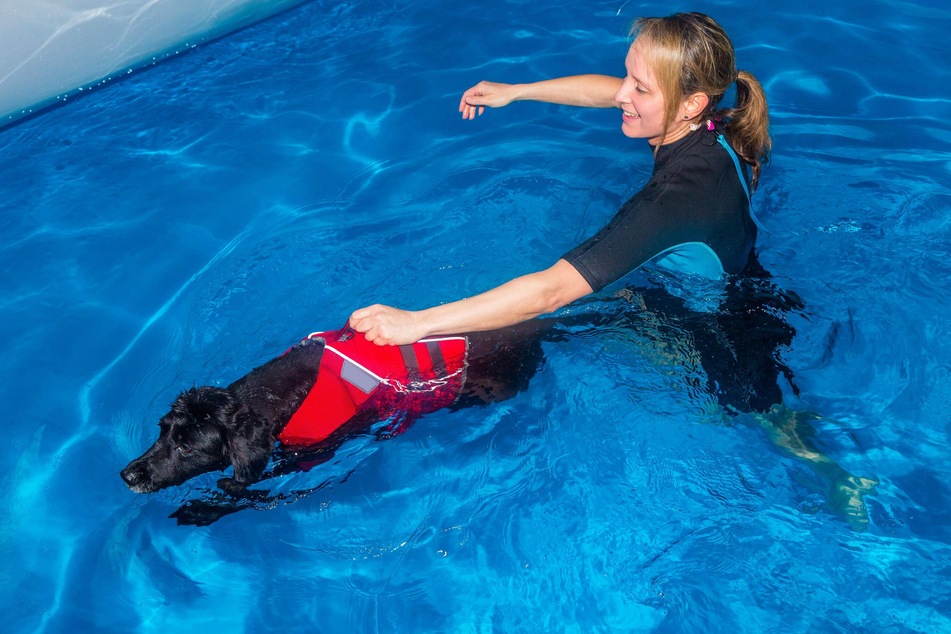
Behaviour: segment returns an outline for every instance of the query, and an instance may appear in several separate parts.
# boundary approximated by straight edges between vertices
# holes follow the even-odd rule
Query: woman
[[[520,277],[480,295],[420,311],[406,311],[376,304],[353,312],[349,324],[377,344],[409,344],[427,336],[492,329],[513,324],[548,313],[609,284],[644,265],[707,277],[743,273],[726,285],[726,311],[693,312],[678,298],[655,289],[640,294],[644,315],[664,315],[689,331],[713,394],[731,412],[756,412],[750,419],[762,425],[775,443],[806,462],[830,487],[829,504],[858,529],[869,523],[863,496],[873,491],[877,481],[853,475],[816,449],[810,439],[815,432],[810,423],[817,415],[785,409],[776,379],[781,373],[792,383],[792,372],[773,354],[778,346],[789,345],[794,332],[781,316],[786,310],[802,308],[796,296],[772,292],[768,274],[757,263],[753,249],[757,231],[748,204],[770,150],[767,107],[763,89],[750,73],[736,71],[732,44],[722,28],[708,16],[693,13],[637,20],[632,32],[635,37],[625,60],[626,76],[622,79],[596,75],[575,76],[517,86],[483,82],[465,92],[459,105],[463,118],[472,119],[489,107],[501,107],[522,99],[578,106],[621,108],[623,133],[630,138],[646,138],[654,150],[655,168],[646,186],[623,206],[605,228],[544,271]],[[735,81],[737,102],[733,109],[717,110],[719,100]]]
[[[518,85],[483,82],[465,92],[459,107],[464,118],[472,119],[489,107],[501,107],[517,100],[530,100],[589,107],[619,107],[622,112],[622,132],[630,138],[645,138],[654,149],[655,167],[649,183],[625,204],[606,227],[545,270],[523,276],[479,295],[420,311],[407,311],[377,304],[353,312],[349,324],[376,344],[407,344],[432,335],[487,330],[511,325],[558,309],[613,282],[644,264],[681,273],[713,277],[742,272],[750,259],[757,231],[749,210],[749,192],[755,189],[770,147],[766,101],[761,86],[750,73],[737,72],[732,44],[723,29],[706,15],[693,13],[637,20],[632,31],[634,38],[625,61],[626,77],[584,75]],[[721,97],[736,82],[737,106],[729,110],[717,110]]]

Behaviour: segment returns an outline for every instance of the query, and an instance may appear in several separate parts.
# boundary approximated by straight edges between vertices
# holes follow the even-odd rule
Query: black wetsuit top
[[[562,257],[578,270],[595,292],[649,262],[654,267],[691,273],[710,278],[742,272],[749,261],[757,233],[756,226],[750,212],[746,164],[739,162],[718,131],[704,127],[673,143],[659,148],[650,180],[644,188],[624,204],[607,226]]]

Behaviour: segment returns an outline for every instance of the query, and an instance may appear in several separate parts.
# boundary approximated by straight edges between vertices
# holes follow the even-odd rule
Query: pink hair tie
[[[713,131],[715,128],[713,121],[708,119],[707,124],[707,128],[709,131]]]

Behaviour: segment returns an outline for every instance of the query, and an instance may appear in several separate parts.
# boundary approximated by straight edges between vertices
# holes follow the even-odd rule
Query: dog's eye
[[[191,452],[192,448],[187,443],[183,443],[177,446],[177,448],[179,452],[183,454],[187,454]]]

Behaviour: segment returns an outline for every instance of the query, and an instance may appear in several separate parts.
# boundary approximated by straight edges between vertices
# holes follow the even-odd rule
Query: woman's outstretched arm
[[[460,101],[459,109],[464,119],[472,119],[483,113],[485,107],[503,107],[515,101],[528,100],[574,106],[604,108],[617,107],[614,97],[622,83],[622,78],[590,74],[565,77],[524,84],[507,84],[484,81],[465,91]]]
[[[590,285],[573,266],[564,260],[559,260],[556,264],[546,270],[519,277],[481,294],[454,302],[419,311],[408,311],[378,304],[353,311],[349,321],[351,327],[366,334],[367,339],[379,345],[400,345],[409,344],[429,336],[489,330],[511,325],[554,311],[571,302],[592,292]]]

